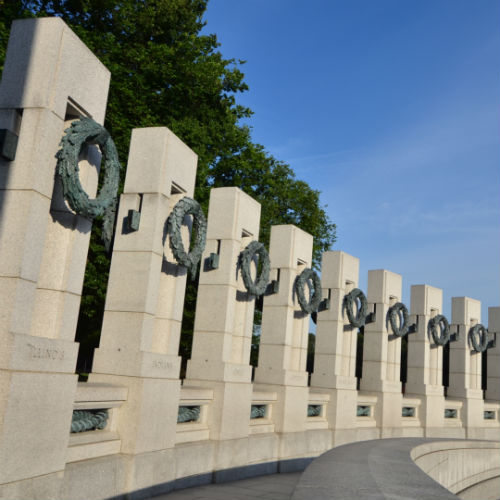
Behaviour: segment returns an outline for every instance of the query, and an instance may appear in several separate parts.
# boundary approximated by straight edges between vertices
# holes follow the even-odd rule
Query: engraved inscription
[[[30,357],[34,359],[46,359],[59,360],[63,360],[65,352],[62,350],[51,348],[39,347],[34,345],[30,343],[27,343],[28,348],[29,346]]]
[[[153,360],[152,362],[152,366],[153,368],[164,369],[164,370],[173,368],[173,364],[174,363],[163,360]]]

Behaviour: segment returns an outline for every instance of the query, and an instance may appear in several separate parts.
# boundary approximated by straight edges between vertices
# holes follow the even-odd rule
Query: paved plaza
[[[294,488],[303,472],[295,472],[293,473],[286,473],[266,475],[237,481],[199,486],[176,491],[163,495],[154,497],[152,500],[249,500],[288,500],[291,496]]]

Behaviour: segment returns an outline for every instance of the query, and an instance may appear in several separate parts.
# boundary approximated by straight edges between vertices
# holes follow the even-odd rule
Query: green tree
[[[199,157],[195,197],[207,211],[210,187],[237,186],[262,203],[261,235],[259,239],[268,245],[271,224],[293,223],[314,236],[314,258],[317,266],[321,252],[328,249],[335,240],[335,227],[320,204],[319,193],[305,182],[297,180],[291,168],[265,151],[264,147],[251,141],[250,129],[240,121],[251,116],[251,109],[237,104],[236,95],[248,89],[240,69],[243,61],[225,59],[219,51],[216,35],[202,33],[207,0],[11,0],[0,2],[0,69],[3,63],[10,24],[14,19],[27,17],[60,16],[112,73],[105,126],[115,140],[122,163],[126,162],[131,131],[135,127],[167,126],[197,153]],[[77,337],[82,344],[82,353],[92,350],[99,338],[110,259],[99,240],[99,224],[94,224],[84,285]],[[185,356],[189,354],[196,296],[196,283],[188,285],[180,353]]]

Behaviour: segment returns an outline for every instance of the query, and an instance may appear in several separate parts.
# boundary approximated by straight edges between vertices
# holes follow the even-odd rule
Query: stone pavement
[[[193,487],[175,491],[164,495],[156,496],[149,500],[264,500],[286,500],[290,499],[294,488],[303,472],[294,472],[292,473],[282,473],[266,475],[237,481],[205,485],[197,487]]]
[[[459,498],[425,473],[411,458],[411,450],[420,444],[446,440],[440,439],[408,438],[389,438],[351,443],[334,448],[314,460],[301,475],[291,497],[292,500],[427,500],[455,500]]]

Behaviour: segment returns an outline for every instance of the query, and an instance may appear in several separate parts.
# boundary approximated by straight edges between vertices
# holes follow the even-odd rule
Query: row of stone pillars
[[[59,141],[72,118],[88,115],[103,123],[110,74],[60,19],[23,20],[14,24],[0,90],[0,125],[20,135],[15,161],[1,160],[0,338],[0,484],[41,476],[56,475],[64,470],[77,379],[74,373],[78,346],[74,341],[91,224],[68,209],[54,175]],[[253,392],[262,391],[276,393],[273,415],[274,428],[281,440],[280,456],[307,456],[307,443],[297,443],[306,429],[307,404],[312,392],[329,394],[328,421],[336,445],[352,439],[357,398],[355,373],[356,331],[349,327],[342,311],[343,296],[358,284],[359,260],[342,252],[325,252],[322,263],[323,297],[330,299],[330,309],[318,313],[315,370],[308,390],[306,366],[309,319],[298,306],[293,285],[298,274],[312,263],[312,237],[293,225],[272,226],[270,244],[271,278],[279,283],[279,291],[264,298],[259,364],[253,385],[249,363],[255,299],[244,288],[238,266],[238,254],[250,242],[258,239],[261,206],[238,188],[219,188],[211,191],[206,245],[200,275],[192,354],[187,369],[186,387],[209,387],[215,392],[209,422],[210,438],[233,457],[245,453]],[[124,191],[120,201],[101,339],[89,383],[104,383],[128,387],[128,396],[116,420],[123,455],[144,459],[150,468],[166,468],[174,447],[180,388],[178,348],[187,274],[169,251],[164,224],[178,199],[194,194],[197,156],[165,127],[133,130]],[[390,340],[385,317],[390,306],[401,299],[401,276],[384,270],[369,271],[367,298],[376,311],[376,321],[366,326],[361,391],[377,395],[377,424],[383,435],[397,435],[402,397],[399,373],[401,339]],[[407,392],[421,398],[425,436],[443,427],[444,396],[441,381],[442,347],[432,348],[425,329],[428,319],[442,310],[442,291],[425,285],[412,287],[411,312],[418,317],[418,332],[410,338]],[[479,356],[472,356],[466,341],[468,328],[480,320],[480,303],[469,298],[454,298],[451,321],[460,329],[460,340],[451,346],[449,396],[463,401],[464,429],[470,438],[482,425]],[[96,191],[99,154],[93,147],[79,164],[82,184],[91,197]],[[487,396],[499,400],[498,346],[491,356]],[[129,489],[142,487],[140,459],[136,458]],[[127,224],[130,209],[140,213],[139,229],[131,230]],[[489,330],[499,331],[499,308],[491,308]],[[202,266],[212,253],[220,255],[217,269]],[[184,243],[189,243],[189,224],[186,220]]]

